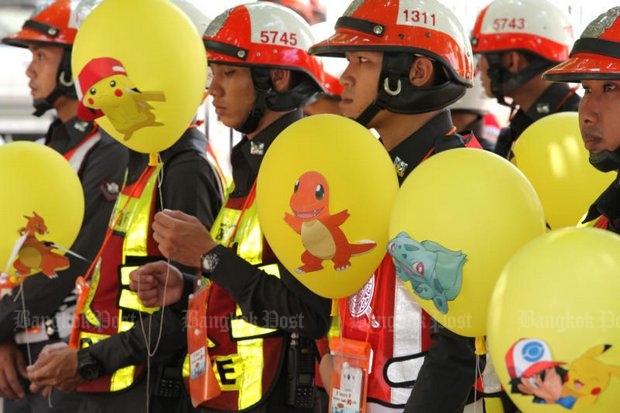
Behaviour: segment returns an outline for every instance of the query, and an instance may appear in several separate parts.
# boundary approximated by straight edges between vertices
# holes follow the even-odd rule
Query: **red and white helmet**
[[[74,0],[57,0],[52,2],[48,1],[36,8],[33,14],[23,25],[22,29],[18,32],[4,37],[1,42],[11,45],[21,47],[27,47],[32,44],[41,44],[69,48],[73,45],[77,31],[75,24],[74,12],[78,2]]]
[[[565,60],[568,56],[568,52],[573,42],[573,28],[568,14],[557,6],[546,0],[494,0],[478,14],[471,36],[472,47],[474,53],[495,53],[504,51],[517,50],[529,51],[550,61],[557,62]]]
[[[356,120],[365,126],[381,110],[407,114],[423,113],[443,108],[462,97],[467,87],[471,87],[474,71],[471,47],[465,31],[453,12],[437,0],[354,0],[336,23],[334,35],[310,47],[310,53],[322,56],[343,56],[345,52],[364,51],[374,51],[383,52],[382,70],[378,83],[377,98]],[[443,83],[429,87],[414,87],[409,80],[409,70],[416,56],[425,56],[441,64],[447,77]]]
[[[344,52],[357,50],[407,52],[425,55],[441,62],[456,81],[470,87],[473,75],[472,53],[468,37],[459,20],[449,8],[435,0],[354,0],[337,22],[335,28],[336,33],[327,39],[313,45],[310,50],[312,54],[331,56],[342,56]]]
[[[323,73],[320,61],[315,57],[310,55],[307,50],[313,44],[313,37],[308,24],[292,10],[274,3],[262,1],[238,6],[230,9],[216,17],[206,29],[203,38],[209,62],[245,66],[287,69],[306,73],[323,92]]]
[[[57,79],[55,88],[47,97],[33,100],[33,105],[35,109],[34,116],[42,116],[47,110],[52,109],[54,104],[60,96],[65,96],[73,99],[77,98],[71,68],[71,52],[77,32],[77,19],[75,11],[79,1],[73,0],[58,0],[44,3],[38,7],[30,18],[23,25],[19,32],[3,37],[2,42],[9,45],[26,48],[32,45],[52,46],[63,48],[63,54],[57,72]]]
[[[620,79],[620,7],[613,7],[593,20],[586,28],[579,39],[575,43],[567,60],[547,71],[543,75],[544,80],[567,82],[579,82],[583,80],[589,80]]]

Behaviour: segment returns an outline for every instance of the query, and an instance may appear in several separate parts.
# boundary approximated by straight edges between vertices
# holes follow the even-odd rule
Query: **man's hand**
[[[152,227],[154,240],[158,243],[159,249],[164,256],[169,259],[187,266],[197,268],[201,267],[200,256],[213,248],[217,245],[213,240],[208,230],[197,218],[179,211],[165,210],[155,215]]]
[[[131,272],[130,275],[130,289],[136,292],[145,307],[154,307],[170,305],[180,300],[183,292],[183,278],[181,272],[174,267],[163,261],[148,263]]]
[[[20,399],[24,397],[25,393],[20,381],[18,375],[27,378],[26,363],[23,355],[15,343],[9,341],[0,343],[0,397],[11,399]]]
[[[78,350],[69,348],[66,343],[56,343],[44,347],[37,360],[33,365],[27,367],[28,377],[31,382],[30,390],[34,393],[42,391],[44,396],[50,391],[51,387],[55,387],[66,392],[74,391],[84,380],[78,373],[77,368],[78,364],[77,355]]]

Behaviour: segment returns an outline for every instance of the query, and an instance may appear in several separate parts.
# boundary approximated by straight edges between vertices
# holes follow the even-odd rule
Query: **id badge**
[[[190,367],[189,387],[191,400],[194,407],[197,407],[206,401],[216,397],[221,393],[221,389],[213,371],[207,347],[207,300],[209,292],[209,286],[203,286],[195,293],[190,296],[189,301],[187,317],[187,336]]]

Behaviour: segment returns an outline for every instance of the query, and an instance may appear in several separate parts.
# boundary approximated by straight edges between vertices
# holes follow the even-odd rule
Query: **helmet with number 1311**
[[[440,2],[433,0],[382,0],[354,0],[335,24],[335,34],[309,48],[312,54],[323,56],[344,56],[345,52],[368,51],[384,52],[377,99],[360,116],[357,121],[366,125],[378,111],[384,109],[397,113],[412,114],[428,112],[446,107],[463,96],[467,87],[472,87],[473,73],[473,63],[471,47],[466,32],[453,12]],[[432,86],[416,87],[409,81],[409,70],[414,59],[420,55],[433,59],[439,71],[445,73],[445,81]]]

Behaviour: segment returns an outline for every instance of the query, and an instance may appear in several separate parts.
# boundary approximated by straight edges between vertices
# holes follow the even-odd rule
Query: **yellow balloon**
[[[84,195],[78,176],[67,161],[58,153],[47,146],[25,141],[19,141],[0,146],[0,176],[2,180],[0,187],[0,197],[3,201],[0,206],[0,268],[9,276],[10,282],[16,283],[32,273],[40,272],[53,277],[57,272],[67,268],[68,262],[62,249],[48,247],[42,242],[47,241],[69,249],[77,236],[81,226],[84,212]],[[20,246],[21,250],[15,256],[12,251]]]
[[[73,50],[72,67],[80,100],[79,116],[85,119],[96,119],[103,129],[129,148],[142,153],[155,153],[166,149],[176,142],[193,118],[205,92],[207,67],[205,49],[200,35],[191,20],[176,6],[167,0],[105,0],[88,15],[78,31]]]
[[[527,242],[546,231],[541,204],[533,188],[521,172],[506,160],[490,152],[476,149],[458,148],[436,154],[414,169],[404,182],[397,196],[391,216],[389,231],[391,240],[387,247],[396,264],[398,277],[405,282],[414,297],[430,315],[447,328],[463,336],[475,337],[486,335],[487,303],[501,269],[515,251]]]
[[[588,153],[583,144],[576,112],[562,112],[547,116],[530,125],[522,134],[516,142],[513,150],[515,155],[513,162],[527,177],[533,185],[541,200],[548,224],[553,229],[576,225],[584,213],[598,196],[614,179],[615,174],[599,172],[588,161]]]
[[[487,342],[496,372],[508,394],[521,411],[528,413],[564,413],[569,410],[587,413],[609,413],[618,411],[620,404],[620,302],[617,295],[620,287],[620,237],[610,232],[595,228],[565,228],[551,231],[529,242],[511,258],[501,273],[490,301]]]
[[[331,298],[345,297],[354,294],[367,282],[385,255],[389,214],[398,189],[398,181],[390,158],[383,146],[366,128],[347,118],[328,113],[304,118],[287,127],[276,139],[266,154],[258,174],[256,200],[261,227],[272,249],[284,266],[304,285],[321,296]]]

